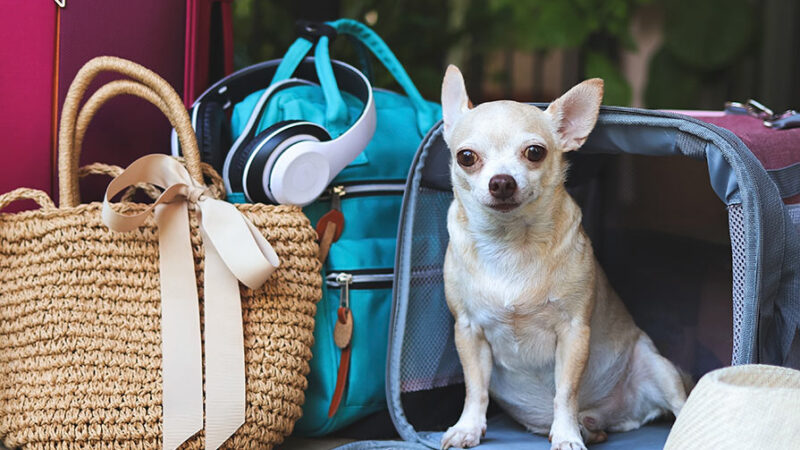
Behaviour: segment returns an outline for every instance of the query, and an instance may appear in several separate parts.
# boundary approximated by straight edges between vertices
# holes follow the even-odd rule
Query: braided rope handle
[[[111,98],[121,94],[129,94],[141,97],[158,107],[168,119],[177,133],[190,175],[197,181],[202,183],[202,172],[200,156],[191,122],[181,99],[168,83],[153,72],[133,62],[115,57],[103,56],[92,59],[82,67],[71,84],[62,109],[59,131],[59,186],[61,207],[73,207],[80,203],[78,188],[78,172],[77,168],[82,140],[89,122],[101,105]],[[79,105],[89,85],[98,74],[106,71],[119,73],[129,77],[133,80],[120,80],[109,83],[93,94],[79,114]]]
[[[27,188],[17,188],[0,196],[0,211],[13,202],[18,200],[29,199],[34,201],[44,210],[55,209],[55,205],[46,192],[40,190]]]
[[[224,183],[222,178],[210,164],[202,162],[201,167],[205,184],[214,198],[223,199],[225,195]],[[79,168],[78,175],[80,179],[90,175],[103,175],[114,178],[120,175],[124,169],[118,166],[101,163],[93,163]],[[139,183],[125,191],[121,198],[122,202],[131,202],[137,189],[144,191],[151,199],[155,199],[163,192],[151,184],[145,183]],[[176,157],[178,161],[185,163],[184,157]]]
[[[101,163],[94,163],[80,167],[78,171],[79,180],[90,175],[103,175],[114,178],[120,175],[124,169],[118,166]],[[139,183],[126,190],[120,199],[124,202],[132,202],[137,189],[143,190],[150,198],[155,199],[162,193],[152,185],[144,183]]]

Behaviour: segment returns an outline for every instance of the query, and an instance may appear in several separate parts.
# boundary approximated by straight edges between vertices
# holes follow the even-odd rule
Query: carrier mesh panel
[[[745,312],[744,303],[745,269],[746,265],[745,254],[744,221],[742,204],[733,204],[728,207],[729,226],[732,255],[732,273],[733,277],[732,292],[733,314],[733,335],[732,364],[744,364],[748,362],[743,352],[742,344],[743,334],[743,319]]]
[[[787,205],[787,209],[790,217],[798,232],[800,233],[800,204],[794,204],[792,205]]]
[[[405,335],[401,357],[400,372],[401,392],[411,392],[445,386],[458,382],[463,378],[453,339],[453,320],[445,302],[442,269],[442,265],[448,241],[446,222],[447,210],[452,199],[452,193],[423,188],[417,192],[416,214],[413,219],[413,233],[410,259],[411,263],[411,274]]]

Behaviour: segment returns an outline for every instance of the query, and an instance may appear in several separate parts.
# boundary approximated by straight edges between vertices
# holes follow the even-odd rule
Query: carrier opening
[[[606,107],[589,142],[573,158],[566,187],[583,209],[583,224],[600,263],[639,327],[651,337],[661,353],[696,380],[711,370],[731,364],[768,361],[786,353],[783,342],[791,340],[780,326],[772,326],[760,313],[769,295],[777,304],[790,297],[792,271],[770,259],[778,246],[788,246],[790,239],[763,239],[763,223],[783,225],[785,210],[769,178],[747,148],[729,133],[677,115]],[[449,183],[449,153],[436,126],[420,148],[408,181],[398,241],[394,311],[391,325],[387,385],[390,413],[402,439],[437,448],[443,431],[458,420],[464,400],[463,376],[453,340],[453,320],[444,300],[442,264],[448,241],[446,215],[453,196]],[[548,438],[530,434],[495,407],[490,407],[488,430],[480,448],[549,448]],[[627,433],[610,434],[608,442],[592,448],[663,448],[671,423],[671,419]],[[764,346],[759,339],[772,333],[777,337]],[[775,274],[767,274],[767,266],[776,268]]]

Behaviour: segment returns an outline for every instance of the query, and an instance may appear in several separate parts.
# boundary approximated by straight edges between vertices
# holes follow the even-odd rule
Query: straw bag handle
[[[224,182],[222,178],[210,164],[202,162],[201,167],[205,183],[212,197],[218,199],[223,199],[225,195]],[[103,175],[114,178],[123,173],[124,169],[118,166],[100,163],[92,163],[79,168],[78,172],[79,180],[90,175]],[[133,201],[133,196],[138,188],[152,199],[155,200],[162,192],[153,185],[145,183],[138,183],[125,191],[121,198],[121,202],[128,202]],[[174,158],[183,163],[185,159],[181,157]]]
[[[0,196],[0,210],[4,209],[8,205],[15,201],[26,199],[34,200],[43,210],[54,209],[55,205],[46,192],[40,190],[27,188],[17,188]]]
[[[122,174],[124,169],[118,166],[100,163],[93,163],[78,168],[78,178],[82,179],[87,176],[92,175],[104,175],[113,179]],[[144,183],[140,183],[125,190],[121,198],[121,202],[132,202],[137,189],[144,191],[151,199],[155,199],[162,193],[155,186]]]
[[[96,91],[85,103],[81,109],[76,122],[73,148],[81,150],[83,139],[90,123],[97,111],[110,99],[122,94],[135,95],[146,99],[164,111],[167,107],[155,91],[140,83],[129,80],[117,80],[108,83]],[[112,178],[120,175],[123,171],[122,167],[100,163],[92,163],[78,169],[78,179],[83,178],[88,175],[106,175]],[[222,198],[224,191],[224,183],[219,175],[210,165],[201,162],[201,169],[204,180],[208,180],[209,191],[216,198]],[[138,184],[125,192],[121,201],[132,201],[135,189],[141,189],[154,200],[162,193],[152,185],[144,184]],[[79,152],[73,152],[73,167],[78,167],[79,161]],[[175,126],[175,121],[170,119],[171,125]],[[181,157],[180,161],[185,163],[185,158]]]
[[[115,57],[103,56],[92,59],[82,67],[71,84],[63,106],[59,132],[59,177],[60,207],[73,207],[79,204],[78,179],[77,167],[80,153],[80,147],[86,127],[98,108],[109,99],[122,93],[136,95],[156,105],[168,119],[177,132],[186,160],[186,165],[191,177],[202,184],[203,180],[198,147],[188,114],[179,96],[165,80],[142,66],[127,60]],[[105,71],[116,72],[127,76],[137,81],[119,80],[106,84],[109,88],[102,87],[86,102],[89,107],[80,119],[78,111],[79,105],[89,85],[98,74]],[[78,131],[78,121],[82,124],[82,130]]]

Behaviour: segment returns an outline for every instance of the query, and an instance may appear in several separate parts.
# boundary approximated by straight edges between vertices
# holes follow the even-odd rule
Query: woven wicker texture
[[[748,450],[757,449],[783,449],[798,448],[800,439],[800,371],[782,367],[763,365],[741,365],[715,370],[703,376],[693,390],[672,428],[665,446],[665,450],[718,449]]]
[[[17,198],[36,198],[42,209],[14,214],[0,214],[0,435],[7,447],[42,448],[161,448],[162,400],[158,231],[151,217],[143,228],[127,233],[112,232],[101,222],[101,203],[71,206],[77,199],[77,159],[71,143],[64,148],[62,122],[60,159],[62,198],[60,209],[33,190],[18,190],[0,197],[0,207]],[[239,209],[265,235],[281,259],[281,265],[262,288],[254,291],[241,286],[246,368],[246,422],[222,448],[271,448],[291,432],[295,421],[300,417],[308,373],[315,307],[321,292],[316,234],[298,207],[240,204]],[[158,104],[179,130],[192,177],[200,177],[200,167],[195,145],[186,141],[188,117],[176,94],[158,84]],[[145,69],[115,58],[91,61],[90,73],[113,69],[133,76],[149,86],[160,83]],[[192,243],[202,309],[203,249],[196,216],[191,213]],[[203,448],[202,432],[184,444],[183,448]],[[143,210],[146,205],[123,203],[119,211]],[[61,116],[74,121],[77,116],[74,110]],[[128,85],[112,93],[132,92]]]

